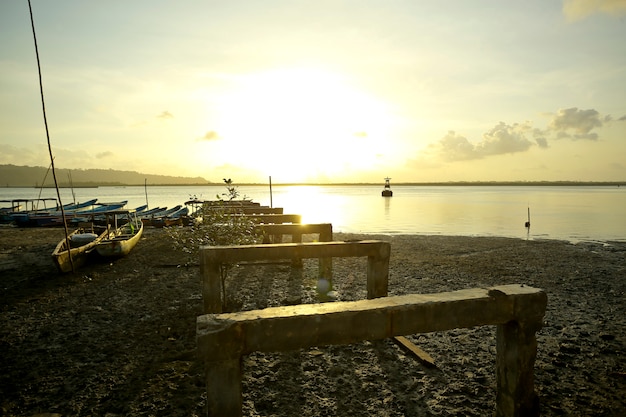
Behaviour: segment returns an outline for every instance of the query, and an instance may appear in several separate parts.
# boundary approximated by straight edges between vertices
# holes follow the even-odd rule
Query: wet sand
[[[204,415],[205,405],[203,366],[195,354],[195,318],[202,313],[199,267],[182,264],[182,255],[173,251],[162,230],[148,228],[143,239],[128,257],[112,262],[93,263],[74,274],[58,275],[49,256],[63,233],[60,229],[21,229],[0,226],[0,416],[32,416],[45,413],[86,416]],[[542,415],[626,416],[626,244],[573,244],[557,241],[526,241],[518,239],[441,236],[389,236],[336,234],[335,240],[380,239],[391,242],[389,295],[438,292],[519,282],[546,290],[548,305],[543,327],[538,334],[538,354],[535,366],[536,389],[540,398]],[[436,368],[426,367],[389,340],[365,342],[353,345],[321,347],[271,354],[254,353],[244,359],[244,416],[356,416],[491,415],[495,405],[495,328],[477,328],[407,336],[435,359]],[[317,302],[317,261],[306,259],[302,271],[295,271],[287,264],[236,267],[227,278],[228,305],[230,310],[253,309],[299,302]],[[365,259],[334,259],[334,282],[338,300],[365,299]]]

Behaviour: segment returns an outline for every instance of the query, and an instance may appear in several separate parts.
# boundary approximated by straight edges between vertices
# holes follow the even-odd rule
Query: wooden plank
[[[399,346],[410,353],[414,356],[423,364],[429,367],[436,367],[434,359],[425,351],[414,344],[404,336],[395,336],[393,339]]]

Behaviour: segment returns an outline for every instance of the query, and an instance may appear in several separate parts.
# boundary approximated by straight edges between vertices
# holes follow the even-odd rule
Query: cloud
[[[20,165],[39,166],[46,166],[50,164],[49,156],[47,152],[43,152],[43,146],[36,148],[29,149],[24,147],[20,148],[8,144],[0,143],[0,164],[14,164],[18,161],[20,161]]]
[[[106,152],[101,152],[95,155],[96,159],[103,159],[108,158],[114,156],[113,152],[109,151],[104,151]]]
[[[618,119],[618,121],[626,121],[626,115],[623,116]]]
[[[209,141],[221,139],[218,133],[214,131],[209,131],[199,140],[205,141]]]
[[[525,136],[531,129],[529,123],[508,125],[501,122],[483,135],[483,140],[476,144],[471,143],[465,136],[457,135],[454,131],[450,131],[438,142],[434,146],[442,157],[449,161],[455,161],[479,159],[490,156],[523,152],[531,148],[534,144]],[[547,147],[547,141],[540,137],[536,142],[542,147]]]
[[[611,115],[602,116],[596,109],[582,109],[574,108],[561,109],[554,113],[546,114],[551,117],[546,129],[533,128],[530,122],[508,124],[501,122],[483,134],[480,142],[474,143],[454,131],[450,131],[438,141],[428,146],[427,154],[436,153],[442,161],[454,161],[475,160],[497,155],[525,152],[535,146],[544,149],[549,148],[549,140],[560,139],[597,141],[598,135],[593,130],[615,121]],[[626,115],[617,120],[626,122]]]
[[[164,119],[170,119],[175,117],[168,111],[164,111],[159,115],[158,114],[157,118]]]
[[[544,137],[536,137],[535,140],[537,144],[539,147],[544,149],[549,147],[547,139]]]
[[[612,16],[616,16],[618,17],[626,14],[626,0],[563,0],[563,13],[570,22],[581,20],[595,13],[603,13]]]
[[[475,159],[479,158],[476,152],[475,146],[469,142],[467,138],[456,134],[454,131],[450,131],[433,147],[438,147],[441,154],[446,159],[452,161]]]
[[[560,109],[552,119],[549,124],[547,130],[550,133],[556,134],[557,138],[583,139],[590,140],[597,140],[598,134],[590,132],[595,128],[603,126],[603,121],[599,113],[594,109],[580,110],[574,107],[567,109]],[[610,121],[612,117],[606,116],[604,121]]]
[[[354,131],[353,136],[363,138],[368,137],[367,132],[361,131],[357,132],[355,132]]]

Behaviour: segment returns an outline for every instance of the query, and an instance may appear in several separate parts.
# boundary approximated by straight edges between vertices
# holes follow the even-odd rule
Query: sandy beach
[[[185,265],[181,255],[173,250],[162,229],[148,229],[130,256],[113,262],[93,263],[73,274],[59,276],[49,256],[64,232],[60,229],[23,229],[0,226],[0,416],[205,416],[203,365],[196,356],[195,319],[203,312],[198,265]],[[626,242],[572,244],[560,241],[527,241],[522,239],[408,235],[392,236],[335,234],[335,240],[378,239],[391,242],[389,294],[430,293],[514,283],[521,283],[546,290],[548,305],[543,327],[538,334],[538,351],[534,380],[543,416],[626,416]],[[476,328],[406,336],[434,358],[436,367],[426,367],[390,340],[370,341],[352,345],[319,347],[274,354],[255,353],[244,359],[244,416],[490,416],[495,406],[495,327]],[[295,274],[289,263],[236,267],[227,278],[228,308],[234,312],[288,304],[317,302],[317,261],[306,259],[302,270]],[[334,281],[337,300],[366,299],[365,259],[334,259]]]

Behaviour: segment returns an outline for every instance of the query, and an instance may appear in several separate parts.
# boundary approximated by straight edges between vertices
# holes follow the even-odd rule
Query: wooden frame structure
[[[197,338],[199,355],[206,361],[207,377],[207,403],[209,416],[242,416],[242,357],[254,351],[271,352],[335,344],[347,344],[365,340],[383,339],[395,336],[488,325],[497,325],[496,379],[497,389],[495,416],[539,416],[538,398],[534,390],[534,365],[537,347],[535,334],[541,327],[548,299],[542,290],[521,285],[506,285],[487,289],[479,288],[436,294],[395,296],[349,302],[297,305],[226,314],[209,314],[197,317]]]

